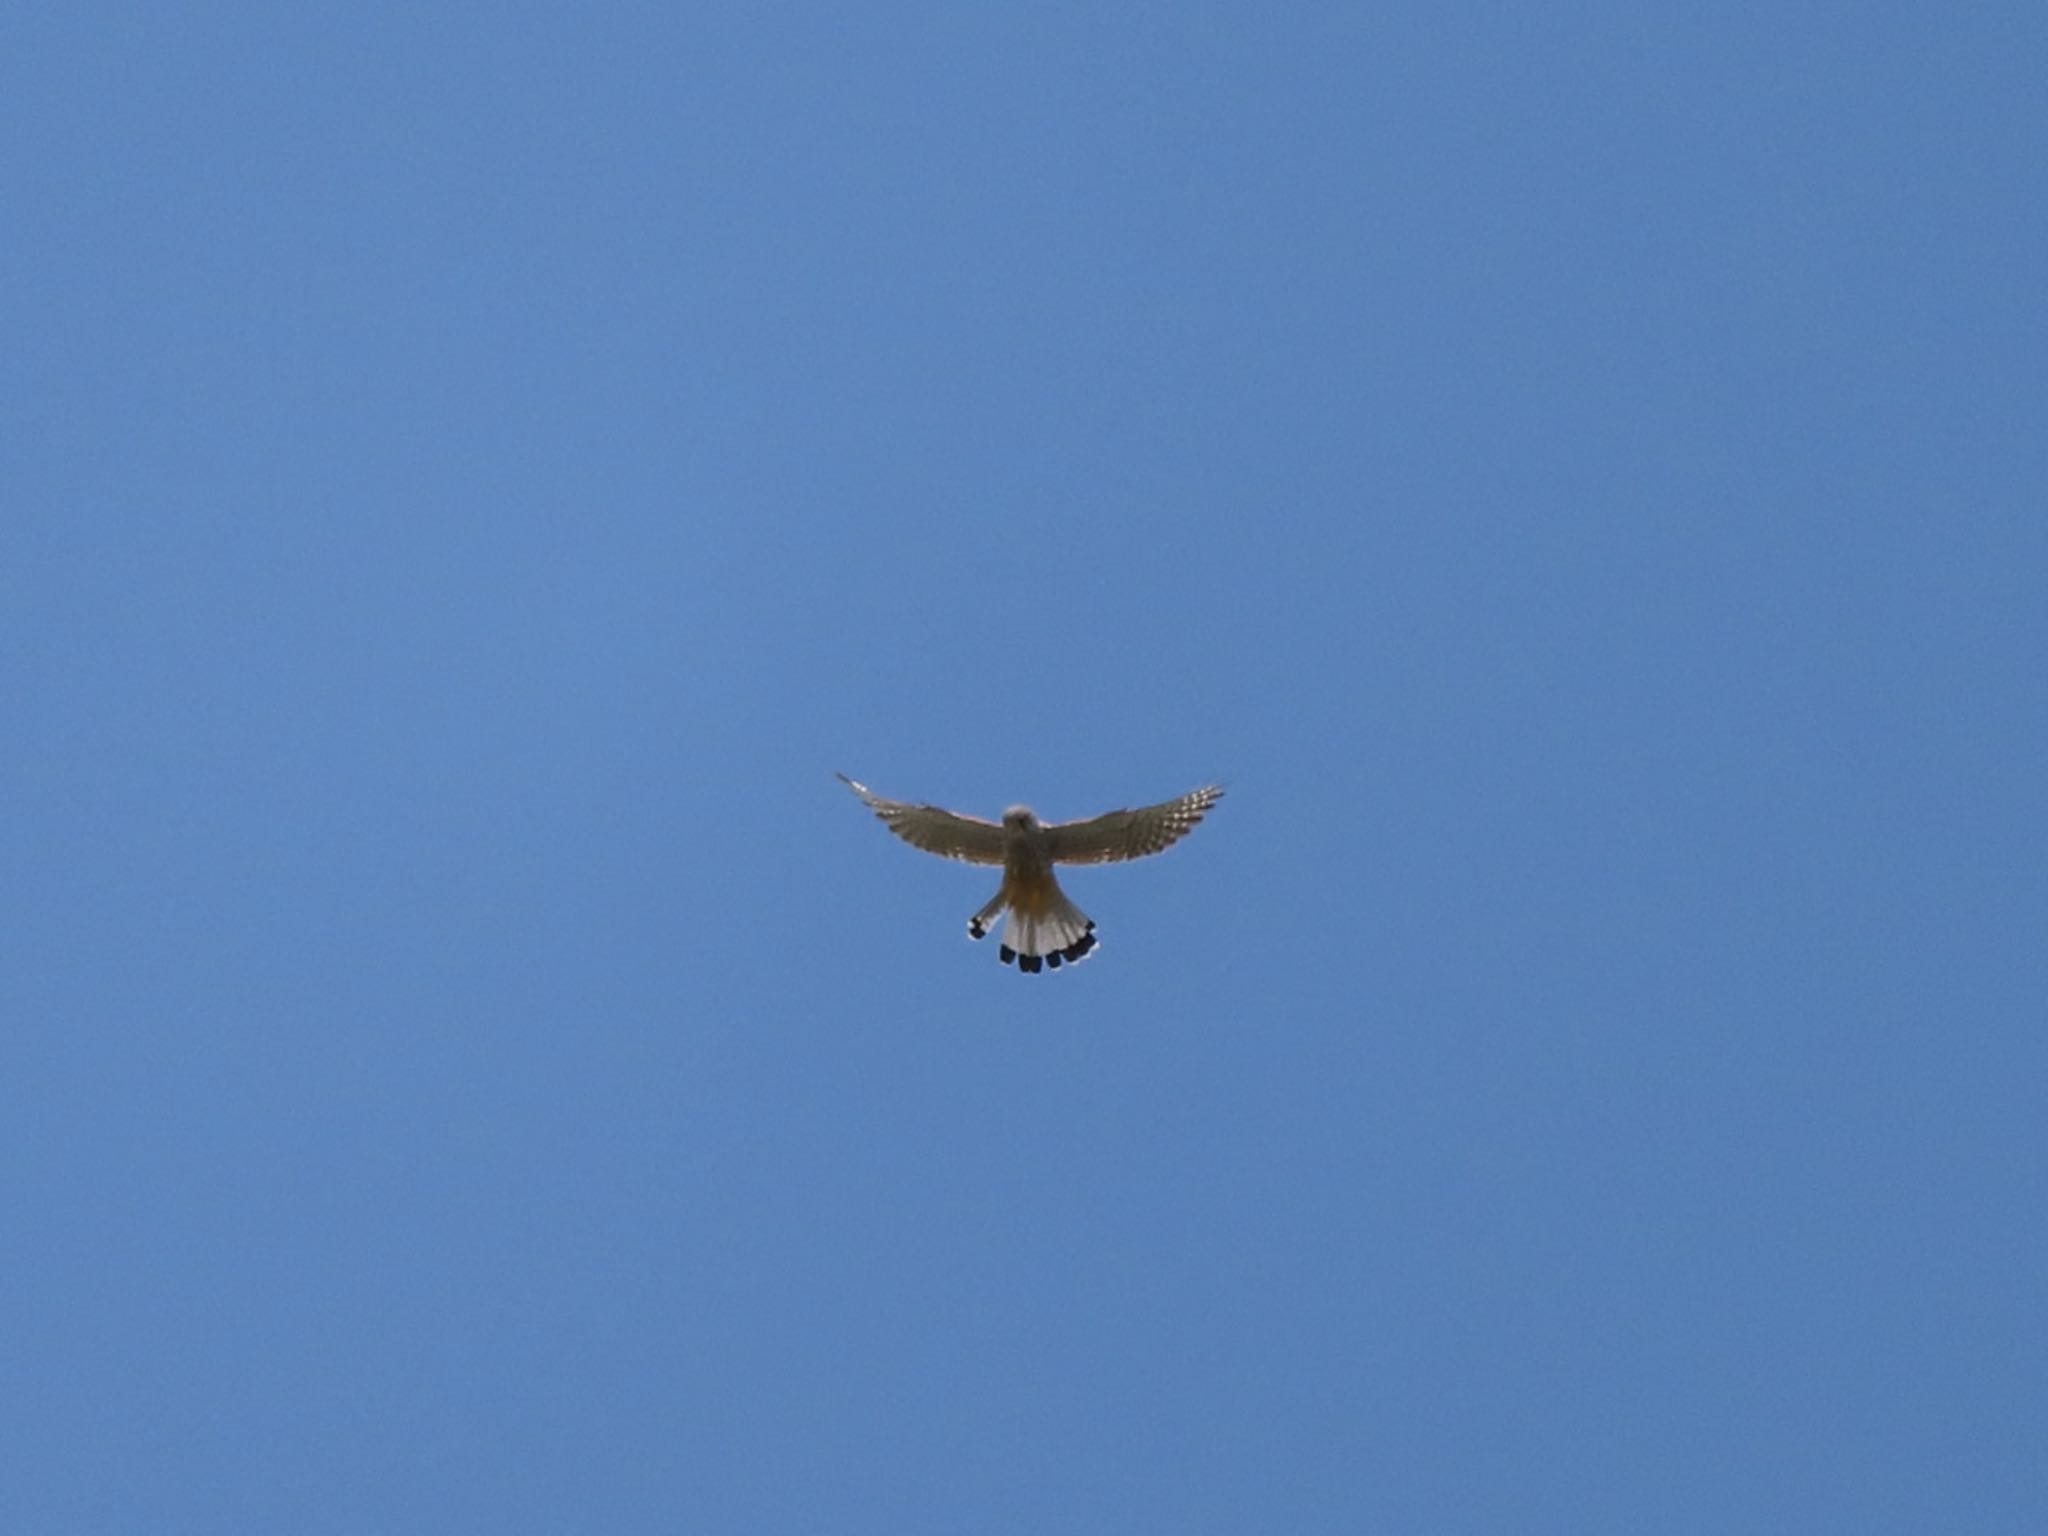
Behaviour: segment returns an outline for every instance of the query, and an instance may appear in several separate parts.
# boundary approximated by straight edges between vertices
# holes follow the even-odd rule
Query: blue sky
[[[100,6],[16,10],[4,24],[0,575],[0,1221],[0,1526],[30,1532],[2038,1532],[2048,1520],[2045,1071],[2048,127],[2038,6],[928,6]],[[1067,818],[1227,780],[1222,808],[1166,858],[1071,876],[1104,946],[1076,970],[1023,978],[962,935],[991,880],[898,845],[831,778],[839,769],[898,797]]]

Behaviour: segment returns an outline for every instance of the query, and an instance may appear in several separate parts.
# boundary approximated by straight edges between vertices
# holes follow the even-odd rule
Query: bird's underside
[[[841,773],[837,776],[896,834],[914,846],[942,857],[1003,867],[1003,879],[994,897],[967,921],[970,937],[980,939],[1006,914],[998,956],[1030,974],[1083,959],[1096,948],[1095,923],[1068,898],[1054,875],[1053,865],[1124,861],[1164,851],[1199,823],[1224,792],[1213,785],[1155,806],[1117,811],[1082,821],[1044,824],[1025,806],[1012,806],[998,824],[932,806],[887,800]]]

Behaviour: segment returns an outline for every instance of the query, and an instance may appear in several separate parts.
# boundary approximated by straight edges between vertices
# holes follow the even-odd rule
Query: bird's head
[[[1014,805],[1004,812],[1003,823],[1006,828],[1015,831],[1025,831],[1038,827],[1038,822],[1033,812],[1028,806]]]

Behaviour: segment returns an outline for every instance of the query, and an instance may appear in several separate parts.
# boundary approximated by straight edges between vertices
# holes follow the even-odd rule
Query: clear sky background
[[[0,1234],[0,1529],[67,1532],[2012,1532],[2048,1529],[2048,817],[2048,102],[2040,5],[878,5],[16,6],[0,29]],[[1210,821],[1165,858],[1070,877],[1104,944],[1078,969],[1025,978],[963,935],[992,878],[895,842],[831,777],[840,769],[895,797],[1067,818],[1228,782]]]

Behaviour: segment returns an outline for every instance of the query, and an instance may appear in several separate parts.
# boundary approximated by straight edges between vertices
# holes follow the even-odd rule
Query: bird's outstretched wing
[[[937,855],[975,863],[999,865],[1004,862],[1004,832],[999,825],[932,806],[893,801],[873,794],[868,788],[840,772],[838,776],[894,833],[917,848]]]
[[[1165,850],[1198,824],[1224,793],[1222,787],[1211,785],[1170,801],[1144,808],[1119,810],[1086,820],[1048,825],[1049,855],[1057,863],[1096,863],[1133,859]]]

